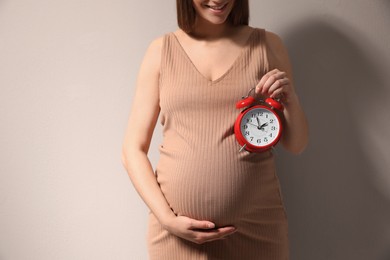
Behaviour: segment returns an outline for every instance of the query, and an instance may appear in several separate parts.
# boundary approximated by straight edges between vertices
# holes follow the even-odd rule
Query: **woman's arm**
[[[268,59],[270,64],[270,68],[275,68],[263,76],[256,88],[256,92],[274,98],[282,96],[281,100],[285,108],[283,112],[284,113],[285,123],[284,130],[281,142],[286,149],[294,154],[300,154],[306,148],[308,141],[308,127],[306,118],[293,84],[292,70],[287,51],[278,35],[267,31],[266,38]]]
[[[232,227],[227,227],[214,229],[215,225],[209,221],[199,221],[183,216],[176,216],[169,206],[158,184],[150,162],[147,156],[152,136],[158,117],[160,109],[159,104],[159,88],[158,90],[161,56],[162,40],[161,38],[154,41],[149,47],[142,63],[138,77],[136,90],[122,148],[122,161],[135,188],[143,200],[165,229],[178,236],[196,243],[201,243],[218,239],[230,234],[234,231]]]
[[[141,66],[137,81],[137,85],[128,122],[122,149],[122,161],[135,188],[145,202],[156,217],[162,222],[170,217],[174,216],[158,186],[151,164],[147,156],[152,136],[159,114],[159,102],[158,91],[159,66],[161,39],[152,43],[148,48]]]

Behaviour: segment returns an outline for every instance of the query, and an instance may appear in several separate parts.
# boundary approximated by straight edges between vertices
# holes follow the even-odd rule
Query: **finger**
[[[219,233],[222,236],[220,237],[224,236],[229,235],[237,231],[237,228],[233,226],[225,226],[227,227],[222,227],[217,229]]]
[[[286,77],[286,73],[284,72],[280,72],[280,71],[267,77],[266,82],[265,80],[264,84],[261,89],[261,93],[264,94],[268,93],[269,92],[269,88],[278,80],[282,79]]]
[[[211,229],[215,228],[215,224],[213,222],[207,221],[201,221],[193,219],[191,219],[190,224],[190,229]]]
[[[227,227],[226,227],[215,229],[208,231],[194,231],[195,233],[195,239],[194,239],[196,243],[201,243],[213,241],[225,238],[230,235],[236,232],[238,230],[234,227],[231,226]]]
[[[268,90],[267,94],[271,94],[276,90],[285,86],[289,84],[289,82],[290,82],[288,78],[282,78],[277,80],[272,84]]]
[[[272,98],[280,98],[282,97],[284,92],[283,88],[280,88],[276,90],[269,96]]]
[[[263,76],[260,80],[255,89],[255,93],[257,94],[260,93],[265,83],[269,78],[270,77],[273,75],[274,75],[280,71],[276,69],[273,70],[269,72],[264,75]]]
[[[278,80],[278,74],[274,74],[274,75],[269,76],[265,82],[262,88],[260,93],[263,94],[265,94],[269,92],[269,88]]]

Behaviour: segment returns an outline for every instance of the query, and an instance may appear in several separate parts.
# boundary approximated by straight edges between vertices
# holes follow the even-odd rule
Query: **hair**
[[[192,0],[176,0],[177,14],[178,25],[181,29],[187,33],[191,32],[195,23],[196,16],[196,12],[192,4]],[[227,19],[230,24],[234,26],[241,25],[249,25],[249,5],[248,0],[235,0],[234,5]]]

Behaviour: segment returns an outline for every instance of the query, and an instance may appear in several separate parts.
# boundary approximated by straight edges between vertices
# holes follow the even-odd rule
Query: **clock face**
[[[262,147],[267,146],[271,144],[276,140],[279,135],[281,126],[279,121],[276,115],[271,111],[265,108],[258,107],[248,110],[243,116],[240,123],[240,129],[243,136],[247,142],[254,146],[258,147]]]

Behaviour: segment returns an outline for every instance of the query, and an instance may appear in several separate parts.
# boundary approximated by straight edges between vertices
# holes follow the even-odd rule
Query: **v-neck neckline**
[[[214,84],[222,80],[223,79],[231,72],[242,57],[247,51],[251,45],[250,42],[256,30],[256,28],[254,28],[250,33],[246,41],[245,42],[244,47],[240,50],[238,55],[235,59],[231,65],[223,74],[216,78],[216,79],[212,80],[208,78],[202,74],[189,56],[188,54],[179,40],[175,33],[172,32],[173,37],[179,46],[179,48],[198,75],[205,80],[210,84]]]

